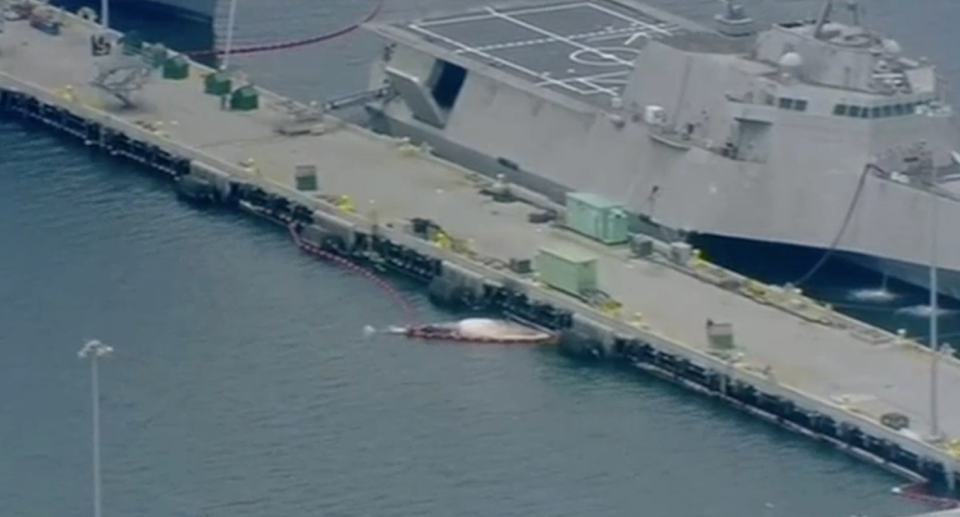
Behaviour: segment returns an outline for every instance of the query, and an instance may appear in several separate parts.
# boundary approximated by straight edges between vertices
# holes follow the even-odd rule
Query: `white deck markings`
[[[632,45],[635,41],[641,37],[648,38],[650,37],[649,33],[645,32],[637,32],[630,36],[626,41],[626,45]]]
[[[462,16],[431,21],[426,21],[415,24],[420,27],[427,27],[486,20],[495,19],[496,17],[488,13],[482,14],[466,14]],[[528,14],[534,14],[554,12],[579,8],[590,7],[591,4],[583,2],[561,5],[557,5],[519,9],[511,12],[519,15]]]
[[[583,77],[580,77],[572,80],[573,83],[578,83],[589,87],[595,90],[590,94],[601,93],[606,93],[612,97],[618,96],[615,90],[603,87]],[[613,91],[615,93],[607,93]]]
[[[635,26],[641,26],[651,31],[660,32],[662,35],[669,36],[673,33],[662,27],[630,17],[611,9],[593,3],[588,4],[590,8],[629,22]]]
[[[632,46],[639,38],[651,39],[655,36],[654,31],[643,29],[639,29],[635,27],[628,27],[630,28],[620,29],[618,33],[602,34],[592,37],[587,41],[592,42],[598,42],[610,40],[620,40],[621,45]],[[675,24],[668,24],[661,27],[662,30],[667,31],[671,36],[677,33],[683,29]]]
[[[587,52],[583,50],[576,50],[569,55],[570,61],[579,64],[599,67],[622,66],[619,62],[615,62],[604,58],[600,60],[591,59],[591,56],[596,56],[597,52]],[[595,47],[596,51],[611,55],[617,55],[613,53],[624,53],[633,54],[634,58],[639,55],[639,50],[634,48],[626,47]]]
[[[631,71],[628,70],[623,70],[619,71],[585,76],[578,76],[561,79],[553,79],[551,83],[544,82],[535,84],[541,87],[554,83],[589,82],[594,88],[598,88],[597,84],[608,84],[622,86],[627,84],[627,77]]]
[[[598,31],[565,36],[572,40],[599,41],[609,39],[620,39],[627,35],[628,38],[638,34],[637,29],[633,28],[625,28],[621,29],[606,29]],[[556,42],[553,38],[544,37],[533,39],[508,42],[491,44],[472,48],[482,51],[487,51],[505,49],[510,49]],[[463,50],[457,50],[456,53],[463,53]],[[649,32],[645,36],[650,37]]]
[[[479,50],[473,48],[460,42],[429,30],[415,25],[410,25],[409,29],[446,43],[462,50],[466,53],[471,53],[479,56],[532,77],[546,82],[552,85],[569,90],[582,95],[584,92],[568,84],[559,82],[548,78],[542,73],[537,72],[505,59],[500,58]]]
[[[604,53],[594,48],[537,26],[512,17],[511,15],[499,11],[489,6],[486,11],[504,20],[526,29],[537,32],[550,38],[554,38],[555,41],[565,43],[587,52],[595,53],[602,58],[606,58],[632,68],[632,63],[622,60],[615,56]]]
[[[599,85],[611,85],[616,86],[621,88],[628,84],[628,79],[625,74],[617,77],[595,78],[586,78],[592,83]]]
[[[583,97],[602,93],[611,96],[619,96],[633,66],[633,60],[622,59],[623,52],[640,52],[631,46],[640,38],[650,39],[660,34],[671,35],[682,28],[674,24],[646,22],[591,3],[574,3],[503,11],[488,6],[485,14],[474,14],[440,20],[409,24],[409,29],[443,42],[453,47],[456,54],[472,54],[530,77],[537,81],[535,85],[540,87],[555,86]],[[562,79],[551,78],[551,70],[535,71],[512,60],[496,56],[490,52],[543,45],[559,42],[575,48],[568,59],[579,65],[598,67],[623,67],[627,70],[606,73],[566,77]],[[518,27],[545,37],[473,46],[430,30],[425,27],[480,21],[485,20],[502,20]],[[612,24],[598,31],[568,35],[559,34],[536,24],[519,19],[515,16],[572,10],[587,8],[622,21],[628,22],[631,26],[615,28]],[[618,40],[625,46],[611,47],[590,46],[580,41]]]

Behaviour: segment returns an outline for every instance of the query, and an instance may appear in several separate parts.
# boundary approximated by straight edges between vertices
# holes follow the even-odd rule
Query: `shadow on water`
[[[909,335],[927,340],[929,333],[929,294],[927,290],[884,276],[878,272],[834,258],[829,258],[810,276],[811,270],[824,258],[824,251],[814,249],[713,237],[699,237],[694,244],[705,250],[708,260],[724,267],[771,285],[795,284],[800,279],[810,277],[801,287],[806,294],[813,298],[830,304],[842,313],[891,331],[904,330]],[[960,301],[940,296],[939,300],[940,318],[940,337],[945,340],[960,338]]]

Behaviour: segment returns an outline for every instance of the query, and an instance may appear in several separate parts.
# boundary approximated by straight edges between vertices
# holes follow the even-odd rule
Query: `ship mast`
[[[814,38],[819,39],[821,35],[822,29],[829,19],[830,15],[832,11],[833,4],[833,0],[826,0],[826,1],[816,22],[813,33],[814,34]]]
[[[931,438],[935,440],[939,437],[939,405],[938,396],[939,386],[938,378],[939,360],[941,352],[939,348],[938,323],[938,238],[939,215],[938,202],[938,197],[935,190],[935,168],[931,167],[930,190],[932,207],[931,228],[931,252],[929,274],[930,315],[929,320],[930,344],[932,356],[931,361],[930,384],[930,404]]]
[[[820,38],[824,25],[828,23],[833,9],[834,0],[826,0],[818,17],[816,23],[814,30],[814,38]],[[862,15],[861,8],[858,0],[847,0],[846,8],[851,12],[852,26],[860,27]]]

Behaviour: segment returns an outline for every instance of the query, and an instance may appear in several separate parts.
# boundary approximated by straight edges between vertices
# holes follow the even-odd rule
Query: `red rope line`
[[[302,251],[322,260],[336,264],[370,281],[387,294],[390,299],[404,312],[409,326],[414,326],[419,319],[415,307],[392,284],[375,274],[338,255],[326,251],[317,246],[302,239],[293,224],[287,227],[295,243]]]
[[[935,496],[927,493],[927,488],[925,482],[919,482],[894,488],[895,493],[900,496],[907,499],[923,502],[931,505],[939,509],[952,509],[960,507],[960,501],[950,498]]]
[[[378,16],[384,6],[385,0],[378,0],[373,10],[361,20],[350,25],[332,32],[304,39],[247,46],[231,49],[231,55],[251,54],[285,50],[316,44],[346,35],[358,29],[364,24],[370,22]],[[212,56],[219,56],[224,54],[224,49],[208,49],[184,52],[183,54],[191,57]]]

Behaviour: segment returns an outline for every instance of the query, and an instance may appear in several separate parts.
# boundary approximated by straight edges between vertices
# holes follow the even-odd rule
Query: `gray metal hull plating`
[[[938,206],[937,261],[945,271],[960,272],[960,235],[948,223],[960,220],[960,195],[938,197],[867,164],[883,163],[885,171],[904,171],[883,161],[921,141],[936,153],[929,161],[940,167],[958,139],[947,113],[909,109],[896,116],[872,118],[841,116],[835,113],[833,91],[782,79],[769,63],[744,58],[744,51],[685,50],[684,45],[705,38],[713,48],[716,38],[667,15],[653,15],[630,2],[608,0],[599,2],[534,5],[373,28],[394,43],[373,68],[372,86],[394,85],[397,95],[375,107],[386,121],[390,133],[428,142],[440,155],[486,174],[500,174],[560,201],[567,190],[598,193],[670,231],[820,249],[842,256],[878,258],[857,261],[926,288],[925,275],[915,274],[931,262],[934,205]],[[452,93],[437,94],[448,70],[456,68],[460,76]],[[926,70],[914,70],[918,92],[934,92]],[[789,100],[790,95],[810,100],[801,110],[785,108],[773,99]],[[767,40],[796,37],[784,27],[769,32]],[[688,31],[673,47],[656,39]],[[958,290],[947,274],[940,289],[955,296]],[[658,123],[649,115],[652,109],[664,115]],[[779,98],[767,93],[768,88],[779,88]],[[857,59],[870,53],[853,53]]]
[[[391,112],[372,106],[369,110],[378,128],[391,135],[407,137],[416,143],[425,142],[430,146],[435,154],[470,169],[489,176],[503,174],[513,182],[541,192],[557,201],[570,189],[542,175],[505,165],[499,158],[445,137],[443,132],[408,117],[403,118],[391,116]],[[878,272],[924,289],[929,289],[929,267],[920,259],[915,263],[883,258],[868,254],[846,251],[838,245],[835,258]],[[946,267],[941,263],[939,292],[956,299],[960,299],[960,270]],[[870,185],[879,193],[890,189],[907,190],[907,186],[893,185],[877,180]],[[741,236],[724,233],[700,232],[708,235],[741,238]],[[925,241],[922,227],[917,229],[921,235],[914,235],[914,241]],[[811,246],[827,254],[827,246]],[[921,257],[927,248],[921,247],[916,254]],[[660,228],[663,233],[671,233],[671,228]],[[941,220],[950,220],[941,212]],[[786,246],[792,246],[796,243],[782,242]],[[833,224],[835,228],[839,223],[839,218]],[[960,217],[959,213],[953,217]]]

